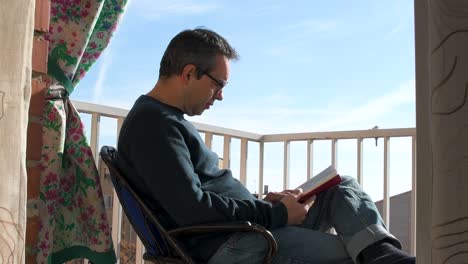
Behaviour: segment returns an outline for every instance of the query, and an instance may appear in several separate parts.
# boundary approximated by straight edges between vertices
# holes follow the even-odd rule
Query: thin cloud
[[[309,40],[310,35],[314,35],[314,40],[321,36],[339,35],[342,23],[338,20],[330,19],[324,19],[320,20],[314,19],[308,19],[283,26],[278,30],[283,34],[287,34],[288,38],[283,39],[282,42],[277,42],[272,46],[268,46],[261,51],[268,56],[280,56],[291,59],[292,58],[297,59],[297,56],[291,56],[291,53],[303,50],[305,46],[309,45],[310,39]]]
[[[303,32],[309,32],[320,33],[327,32],[336,31],[339,27],[340,22],[338,20],[334,20],[330,19],[323,20],[307,19],[309,20],[304,20],[297,23],[287,25],[282,29],[288,31],[293,30]]]
[[[402,23],[399,24],[392,28],[392,30],[391,30],[387,33],[388,34],[384,36],[384,39],[388,39],[391,38],[401,32],[404,28],[404,24]]]
[[[203,116],[191,117],[190,119],[197,122],[251,132],[263,134],[303,132],[328,131],[337,130],[364,129],[370,128],[368,124],[378,125],[378,122],[383,120],[385,115],[391,114],[403,105],[414,103],[414,91],[415,84],[414,80],[405,82],[389,93],[377,98],[370,98],[367,103],[361,105],[348,107],[344,109],[333,107],[334,108],[307,109],[294,107],[294,100],[279,106],[271,101],[279,101],[280,95],[274,95],[269,98],[256,101],[254,105],[248,103],[240,107],[233,107],[216,109],[216,104],[213,110],[206,112]],[[285,100],[290,100],[286,96]]]
[[[93,92],[92,101],[94,103],[98,103],[104,89],[104,86],[109,68],[112,64],[113,58],[113,48],[114,42],[113,40],[120,36],[120,30],[113,33],[113,37],[107,47],[102,54],[99,60],[101,64],[95,84],[93,88]],[[121,24],[126,16],[127,12],[125,12],[121,15],[119,23]],[[127,10],[132,4],[134,0],[128,0],[127,4],[125,8]]]
[[[287,45],[283,45],[281,46],[277,46],[267,47],[263,49],[263,53],[264,53],[268,56],[274,56],[272,57],[283,56],[289,56],[290,52],[293,50],[298,50],[294,47],[292,47]]]
[[[99,70],[97,79],[95,84],[93,88],[93,93],[92,102],[97,103],[101,97],[104,89],[104,84],[106,80],[107,73],[110,65],[112,65],[112,52],[109,48],[101,57],[102,63]]]
[[[380,97],[371,99],[366,104],[357,107],[348,111],[343,115],[338,116],[329,120],[322,121],[318,126],[318,129],[344,129],[348,128],[352,125],[367,123],[372,120],[375,123],[380,121],[383,116],[392,112],[402,105],[412,103],[415,101],[415,80],[411,80],[405,82],[391,92]]]
[[[244,17],[253,17],[258,18],[264,16],[268,16],[274,14],[282,14],[283,9],[284,11],[284,6],[279,4],[275,5],[270,2],[266,2],[264,5],[256,3],[258,4],[256,5],[260,7],[250,9],[250,8],[246,9],[245,7],[237,7],[237,9],[232,12],[237,12],[239,16]],[[236,8],[235,5],[234,8]]]
[[[196,15],[208,13],[213,11],[219,8],[219,4],[213,3],[200,3],[195,1],[189,0],[155,0],[157,1],[149,0],[141,0],[132,2],[132,8],[135,8],[141,16],[147,20],[152,21],[159,20],[165,17],[181,16],[190,15]]]
[[[401,31],[404,25],[401,23],[400,24],[396,26],[391,30],[390,35],[395,34]]]
[[[109,68],[112,64],[113,58],[113,48],[112,48],[114,41],[113,41],[120,33],[118,29],[114,34],[110,42],[100,58],[101,64],[95,84],[93,88],[93,95],[91,99],[93,103],[98,103],[102,97],[103,90],[105,89],[105,85],[107,75]],[[119,23],[121,24],[126,16],[127,12],[125,12],[121,15]],[[127,11],[132,4],[134,0],[128,0],[126,7]]]
[[[291,95],[282,93],[276,93],[264,97],[264,103],[279,106],[288,106],[293,104],[294,103],[294,99]],[[254,105],[257,107],[258,107],[258,105]]]
[[[94,103],[101,104],[107,106],[115,107],[124,109],[129,110],[140,95],[145,94],[152,89],[155,83],[155,80],[149,78],[145,79],[139,79],[133,78],[130,75],[126,80],[110,89],[105,89],[103,92],[103,96],[100,96]]]

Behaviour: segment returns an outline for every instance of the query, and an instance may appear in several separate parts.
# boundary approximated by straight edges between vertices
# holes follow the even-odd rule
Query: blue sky
[[[257,0],[253,1],[131,0],[114,37],[107,49],[72,95],[72,99],[119,107],[129,109],[138,96],[149,91],[157,80],[160,59],[170,39],[181,30],[202,26],[216,31],[227,38],[240,54],[240,60],[232,64],[229,83],[224,92],[224,101],[218,103],[202,116],[189,119],[194,121],[258,133],[279,133],[369,129],[376,125],[383,128],[415,127],[415,91],[413,15],[413,1],[402,0],[320,1],[301,0],[295,1]],[[372,157],[381,154],[382,140],[377,148],[373,140],[365,145],[365,155]],[[271,164],[265,173],[272,173],[271,185],[280,187],[277,179],[283,170]],[[342,167],[351,174],[355,173],[354,162],[348,156],[340,156]],[[380,166],[373,166],[365,171],[365,177],[369,176],[369,184],[376,184],[380,180],[371,180],[370,175],[382,173]],[[398,161],[394,171],[407,182],[407,171],[407,166]],[[272,160],[282,160],[282,150],[272,144]],[[408,141],[398,141],[393,149],[407,153]],[[408,189],[407,183],[404,188],[402,184],[394,184],[394,191],[399,192]],[[329,161],[317,162],[317,170],[325,167]],[[301,168],[290,172],[303,175],[306,170]],[[354,153],[345,149],[355,145],[350,144],[339,153]],[[301,176],[291,182],[299,184],[305,176]],[[293,145],[298,153],[305,147]],[[379,192],[374,192],[373,197],[379,198]],[[296,158],[293,163],[304,158]]]

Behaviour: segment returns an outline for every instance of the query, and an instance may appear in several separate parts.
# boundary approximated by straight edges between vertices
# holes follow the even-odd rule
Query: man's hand
[[[295,190],[285,190],[281,192],[269,192],[265,197],[263,200],[267,201],[271,203],[275,203],[278,202],[289,194],[292,194],[299,195],[302,193],[302,189],[297,189]]]
[[[309,209],[315,199],[315,195],[307,200],[307,201],[303,203],[299,203],[298,200],[300,196],[300,192],[299,194],[287,193],[285,197],[280,200],[285,206],[287,208],[288,216],[288,225],[297,225],[302,224],[305,219]]]

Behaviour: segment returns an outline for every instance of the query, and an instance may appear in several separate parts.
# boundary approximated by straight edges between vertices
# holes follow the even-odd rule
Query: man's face
[[[201,77],[198,79],[194,78],[188,90],[186,109],[186,114],[190,116],[196,115],[200,115],[214,104],[214,101],[223,99],[222,89],[227,82],[229,74],[229,61],[225,56],[220,55],[216,57],[216,67],[211,72],[203,72]]]

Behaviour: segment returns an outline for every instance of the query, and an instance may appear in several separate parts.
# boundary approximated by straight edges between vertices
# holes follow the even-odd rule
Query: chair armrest
[[[268,244],[269,248],[265,259],[265,263],[271,263],[271,261],[278,248],[277,244],[274,238],[270,232],[262,226],[247,221],[243,222],[217,223],[197,225],[177,228],[166,232],[172,237],[187,236],[201,234],[220,232],[256,232],[262,234]]]
[[[245,232],[249,231],[260,232],[260,233],[265,232],[270,233],[265,228],[257,224],[252,223],[247,221],[240,221],[238,222],[228,222],[216,223],[204,224],[182,227],[173,229],[166,232],[172,236],[176,237],[177,236],[191,235],[207,233],[214,232]]]

